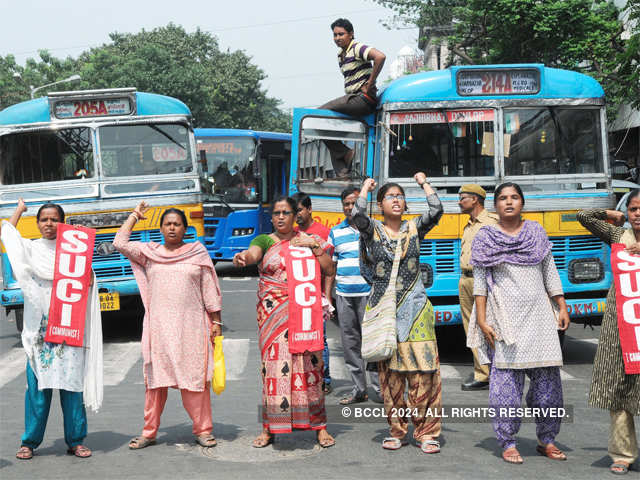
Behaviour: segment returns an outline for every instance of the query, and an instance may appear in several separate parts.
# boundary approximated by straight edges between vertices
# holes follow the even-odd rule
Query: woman
[[[193,432],[197,443],[203,447],[214,447],[217,443],[211,432],[213,427],[209,385],[213,370],[213,337],[221,334],[221,296],[217,276],[207,251],[200,242],[184,243],[183,238],[188,225],[184,211],[173,208],[164,211],[160,218],[160,230],[164,238],[164,244],[135,242],[128,241],[136,222],[147,219],[144,214],[149,208],[145,202],[141,202],[118,231],[113,246],[130,260],[145,309],[142,338],[145,388],[144,427],[141,436],[133,438],[129,444],[129,449],[141,449],[155,443],[161,416],[167,397],[168,387],[180,389],[183,405],[193,422]]]
[[[64,210],[58,205],[49,203],[41,206],[36,215],[36,224],[43,237],[33,241],[22,238],[16,227],[20,218],[28,209],[22,198],[9,221],[3,221],[1,237],[9,258],[14,275],[24,295],[24,324],[22,334],[22,343],[28,358],[26,370],[27,388],[25,395],[25,431],[16,458],[25,460],[32,459],[34,451],[43,440],[52,397],[52,389],[59,389],[64,421],[64,435],[69,453],[81,458],[92,456],[91,450],[82,443],[87,434],[87,423],[85,405],[97,411],[101,405],[103,396],[102,367],[102,341],[101,318],[95,278],[88,294],[83,347],[45,342],[54,272],[57,231],[58,224],[64,222]]]
[[[473,240],[471,262],[473,266],[475,306],[471,316],[467,346],[479,349],[479,358],[483,364],[491,363],[489,397],[489,405],[495,412],[493,427],[502,450],[502,458],[509,463],[521,464],[523,460],[516,446],[515,436],[520,428],[521,418],[507,413],[504,408],[521,406],[525,375],[531,380],[526,399],[528,407],[563,407],[562,388],[559,368],[562,364],[562,354],[557,330],[566,330],[569,325],[569,317],[560,280],[551,251],[552,245],[540,223],[521,219],[521,213],[525,201],[521,188],[515,183],[505,183],[495,188],[494,203],[499,218],[498,225],[483,226]],[[537,452],[553,460],[566,460],[567,456],[552,443],[560,429],[561,418],[556,417],[536,417]],[[551,298],[558,307],[557,319]]]
[[[292,198],[282,196],[276,199],[273,204],[272,220],[274,233],[258,235],[251,243],[249,249],[235,255],[233,261],[236,268],[257,263],[260,275],[257,306],[259,335],[262,362],[263,432],[252,442],[255,448],[265,447],[273,442],[275,433],[290,433],[293,429],[316,430],[318,444],[325,448],[335,445],[335,441],[326,430],[326,415],[322,385],[323,374],[322,345],[321,341],[318,351],[307,351],[303,353],[291,353],[289,340],[290,302],[288,291],[288,280],[292,281],[286,265],[286,258],[290,247],[307,247],[311,250],[320,267],[313,276],[319,283],[320,273],[327,276],[334,274],[334,266],[331,257],[331,247],[318,236],[294,231],[294,221],[298,206]],[[320,309],[319,331],[318,336],[322,340],[322,312]]]
[[[403,221],[402,216],[406,209],[405,193],[401,186],[394,183],[388,183],[381,187],[377,195],[378,206],[384,217],[383,223],[367,216],[367,195],[377,187],[372,178],[365,180],[353,210],[353,222],[358,229],[367,252],[363,276],[372,280],[372,288],[366,309],[371,309],[377,305],[388,288],[397,245],[401,241],[401,254],[396,283],[396,311],[397,351],[391,358],[377,363],[381,392],[387,413],[405,409],[404,394],[407,382],[409,390],[409,408],[418,410],[412,416],[414,427],[414,438],[424,453],[437,453],[441,450],[438,439],[441,429],[440,417],[427,414],[441,407],[441,383],[439,361],[435,332],[433,308],[426,295],[419,266],[420,243],[425,234],[437,224],[443,212],[442,204],[427,181],[424,173],[420,172],[413,177],[427,195],[427,212],[409,221]],[[390,437],[383,439],[382,448],[396,450],[407,443],[405,439],[408,429],[408,422],[404,416],[394,416],[389,413]],[[373,267],[366,268],[367,263]]]
[[[606,308],[602,321],[601,332],[594,362],[592,379],[589,397],[589,404],[594,407],[610,410],[611,424],[608,452],[613,461],[610,469],[613,474],[626,474],[630,466],[638,459],[638,448],[633,415],[640,415],[640,375],[625,374],[618,327],[615,286],[612,284],[607,297]],[[577,212],[577,218],[582,225],[609,245],[613,243],[624,243],[630,253],[640,254],[640,190],[634,189],[627,198],[627,213],[631,228],[627,229],[610,224],[606,220],[613,221],[615,225],[624,225],[624,215],[618,211],[596,209]]]

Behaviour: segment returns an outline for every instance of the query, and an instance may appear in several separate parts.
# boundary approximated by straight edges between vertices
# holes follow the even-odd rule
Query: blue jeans
[[[52,396],[52,389],[38,390],[38,380],[29,363],[27,363],[26,373],[27,377],[27,389],[25,395],[25,431],[21,440],[21,445],[34,449],[42,443],[49,414]],[[64,436],[66,444],[71,448],[81,444],[87,434],[87,423],[86,412],[83,402],[83,393],[59,390],[64,422]]]

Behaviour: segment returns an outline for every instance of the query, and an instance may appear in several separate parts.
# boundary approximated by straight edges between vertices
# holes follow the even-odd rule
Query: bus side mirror
[[[200,160],[199,161],[201,164],[204,172],[208,172],[208,168],[206,152],[205,150],[200,150],[199,152],[200,156]]]

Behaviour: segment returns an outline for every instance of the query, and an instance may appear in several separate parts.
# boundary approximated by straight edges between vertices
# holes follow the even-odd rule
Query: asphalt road
[[[577,479],[609,477],[607,450],[609,412],[588,408],[586,402],[591,372],[599,331],[575,325],[569,330],[565,346],[565,364],[562,370],[565,404],[570,411],[556,442],[569,456],[566,462],[551,461],[536,454],[535,424],[523,423],[518,439],[525,463],[518,466],[503,463],[490,423],[475,421],[463,423],[450,419],[443,422],[442,453],[427,456],[411,445],[394,452],[381,449],[381,441],[388,433],[385,419],[366,422],[343,417],[338,399],[350,391],[350,382],[343,362],[338,327],[332,323],[328,326],[334,391],[326,399],[329,417],[329,430],[336,438],[336,446],[325,450],[317,447],[313,432],[300,432],[278,436],[275,444],[260,450],[251,448],[251,441],[260,430],[256,408],[260,402],[259,356],[255,318],[255,296],[257,281],[253,270],[235,271],[218,265],[223,295],[223,314],[228,387],[221,396],[213,398],[214,431],[220,445],[208,450],[195,445],[191,431],[191,424],[176,391],[171,391],[163,416],[157,445],[138,451],[130,451],[127,446],[129,439],[140,434],[142,426],[144,393],[140,340],[140,314],[120,312],[103,317],[104,338],[105,394],[102,410],[98,414],[89,413],[89,433],[85,442],[95,453],[89,460],[65,455],[59,399],[55,394],[44,442],[30,461],[20,461],[15,458],[24,426],[25,360],[12,316],[0,316],[0,479],[75,478],[81,479],[142,478],[174,479],[179,478],[378,478],[511,479],[515,476],[526,479],[555,478]],[[487,392],[462,392],[459,385],[471,372],[471,355],[464,347],[464,337],[461,327],[445,327],[438,330],[443,382],[443,404],[453,411],[453,407],[487,407]],[[359,407],[380,407],[372,402]]]

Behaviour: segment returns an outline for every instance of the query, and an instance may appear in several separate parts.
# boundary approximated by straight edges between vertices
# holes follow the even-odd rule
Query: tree
[[[624,12],[626,19],[626,24],[629,37],[626,43],[625,48],[618,52],[616,59],[617,65],[616,73],[618,77],[619,81],[617,85],[618,89],[617,95],[622,98],[625,103],[630,103],[635,109],[640,109],[640,0],[628,0]]]
[[[244,128],[283,131],[290,131],[290,118],[278,108],[280,101],[267,95],[266,91],[261,88],[261,82],[266,78],[263,71],[251,63],[251,58],[241,51],[220,51],[217,40],[210,34],[199,29],[189,34],[180,26],[170,25],[134,34],[110,33],[111,42],[81,53],[77,59],[57,60],[45,51],[40,52],[40,62],[30,59],[23,69],[11,64],[6,69],[17,68],[26,84],[40,85],[61,79],[75,73],[80,73],[82,80],[71,85],[63,83],[55,89],[85,89],[135,87],[139,90],[172,96],[181,100],[191,108],[195,125],[201,127]],[[0,63],[0,88],[5,76]],[[29,90],[25,85],[22,96],[27,99]],[[10,99],[15,102],[15,95]]]
[[[613,104],[620,103],[619,79],[616,75],[619,64],[616,53],[624,51],[625,45],[621,37],[623,29],[618,10],[613,3],[603,0],[494,0],[490,2],[483,0],[376,0],[377,2],[394,10],[397,15],[394,20],[417,25],[423,33],[432,36],[444,36],[451,52],[449,63],[489,64],[494,63],[543,63],[547,66],[581,71],[594,77],[601,82]]]

